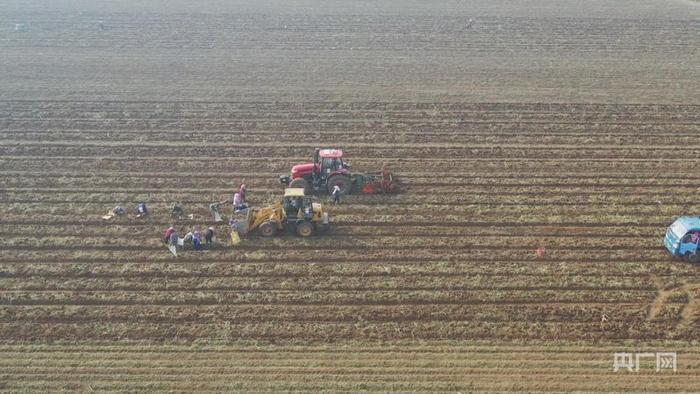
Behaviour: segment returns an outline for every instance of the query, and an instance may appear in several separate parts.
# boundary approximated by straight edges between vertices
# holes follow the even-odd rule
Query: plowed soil
[[[537,1],[528,8],[502,1],[428,6],[419,2],[367,4],[295,1],[237,5],[212,0],[203,10],[175,0],[166,10],[154,3],[97,6],[91,2],[10,4],[0,21],[0,191],[0,390],[362,391],[699,391],[697,342],[700,338],[700,267],[670,257],[661,243],[666,227],[680,215],[698,215],[700,110],[698,5],[682,1],[593,2],[584,11],[573,1]],[[212,225],[207,204],[231,196],[240,181],[246,179],[251,204],[261,206],[277,200],[283,191],[277,179],[322,146],[342,148],[354,171],[375,171],[386,162],[402,182],[399,195],[346,196],[340,205],[326,204],[334,229],[325,237],[246,238],[238,248],[229,245],[227,226],[216,225],[218,248],[172,256],[158,239],[170,223],[183,233],[194,225]],[[614,352],[678,352],[678,371],[653,371],[653,360],[640,373],[611,372]],[[107,222],[99,218],[116,205],[126,206],[129,215]],[[170,219],[169,210],[176,201],[194,218]],[[138,201],[146,201],[152,213],[146,221],[134,218]],[[27,24],[24,31],[11,31],[20,22]]]

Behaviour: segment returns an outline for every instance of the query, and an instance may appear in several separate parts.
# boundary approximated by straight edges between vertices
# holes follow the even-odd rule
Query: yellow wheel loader
[[[246,217],[243,223],[239,222],[237,226],[238,233],[247,234],[256,231],[263,237],[270,237],[284,231],[293,232],[302,237],[307,237],[326,232],[330,226],[328,214],[324,212],[321,204],[313,201],[311,197],[304,195],[304,188],[287,188],[282,201],[276,203],[271,206],[260,208],[249,208],[246,213]]]

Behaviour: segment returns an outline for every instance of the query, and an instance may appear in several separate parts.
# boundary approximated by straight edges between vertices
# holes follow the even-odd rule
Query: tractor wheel
[[[341,194],[342,195],[350,194],[352,187],[352,182],[349,176],[343,175],[335,175],[330,178],[327,183],[327,189],[329,194],[332,194],[335,186],[339,186]]]
[[[308,221],[304,221],[297,224],[297,226],[296,231],[299,236],[304,237],[308,237],[314,234],[314,228],[313,223],[312,223]]]
[[[298,178],[291,181],[288,187],[291,188],[303,188],[304,190],[304,194],[307,195],[311,194],[311,190],[309,182],[306,179],[302,178]]]
[[[270,221],[265,221],[267,222],[262,223],[258,229],[259,234],[264,237],[270,237],[274,235],[276,231],[276,227],[274,222]]]
[[[697,253],[687,253],[687,261],[694,264],[700,262],[700,255],[699,257]]]

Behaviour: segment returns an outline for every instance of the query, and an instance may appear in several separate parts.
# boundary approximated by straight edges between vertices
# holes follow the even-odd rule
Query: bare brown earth
[[[213,1],[195,7],[193,2],[113,2],[103,7],[91,2],[9,2],[0,13],[0,283],[0,389],[10,391],[102,390],[263,391],[675,391],[698,392],[699,267],[671,258],[660,243],[667,225],[680,215],[697,214],[700,95],[698,7],[684,1],[554,2],[539,0],[524,6],[504,1],[425,3],[296,1],[254,3]],[[246,239],[238,249],[228,246],[226,226],[216,226],[222,247],[201,253],[188,252],[175,259],[159,242],[172,202],[180,201],[195,218],[175,221],[178,230],[209,222],[207,203],[231,194],[240,179],[247,179],[251,202],[262,206],[281,195],[277,176],[308,157],[316,146],[342,146],[355,170],[375,170],[385,161],[401,177],[402,193],[392,196],[351,196],[329,209],[334,229],[326,238]],[[678,372],[653,372],[653,360],[639,373],[612,372],[614,352],[678,352]],[[137,201],[146,200],[154,215],[142,222],[130,216],[106,223],[99,218],[118,203],[133,210]],[[26,31],[13,32],[15,23],[26,23]]]

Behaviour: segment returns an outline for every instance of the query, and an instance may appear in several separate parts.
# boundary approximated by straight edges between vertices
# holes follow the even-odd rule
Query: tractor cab
[[[676,220],[667,230],[664,240],[664,245],[670,253],[677,257],[681,257],[692,263],[700,262],[700,255],[698,251],[700,243],[700,217],[694,216],[692,217],[682,217]]]
[[[343,151],[338,149],[316,149],[314,153],[314,178],[313,180],[314,186],[320,186],[326,182],[331,176],[340,173],[348,173],[349,167],[343,160]]]

